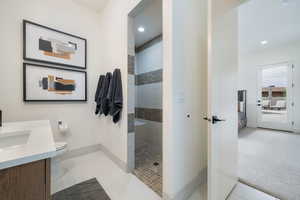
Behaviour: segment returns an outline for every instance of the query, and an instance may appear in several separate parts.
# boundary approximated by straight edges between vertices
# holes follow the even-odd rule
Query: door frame
[[[133,80],[135,80],[135,74],[134,72],[130,74],[128,70],[129,68],[129,56],[132,56],[136,58],[135,46],[134,29],[133,30],[134,17],[142,10],[147,6],[155,0],[134,0],[126,12],[124,16],[126,17],[126,24],[127,32],[125,43],[126,41],[126,49],[127,77],[126,75],[127,81],[127,94],[129,89],[130,76],[133,76]],[[135,161],[136,157],[135,152],[135,143],[136,137],[135,128],[130,131],[129,123],[134,126],[134,120],[131,122],[128,116],[135,113],[134,107],[136,102],[134,96],[132,99],[127,95],[127,155],[127,173],[131,173],[135,176],[133,172],[135,168]],[[162,125],[162,158],[162,162],[163,170],[168,166],[166,162],[165,155],[166,152],[165,147],[166,140],[163,133],[164,133],[166,128],[169,124],[163,119]],[[162,31],[162,35],[163,51],[170,48],[170,44],[164,42],[167,28],[163,22]],[[162,21],[168,20],[168,16],[164,13],[170,10],[165,7],[166,2],[162,0]],[[163,196],[166,195],[165,188],[165,182],[169,182],[169,178],[163,171],[162,178],[163,182],[162,189]],[[165,112],[166,106],[164,102],[166,97],[167,96],[163,93],[162,97],[162,102],[163,118],[165,118]],[[166,56],[163,52],[163,67],[166,60]],[[133,93],[135,96],[135,85],[133,81]],[[165,90],[166,84],[162,83],[162,90]],[[147,188],[154,192],[150,187],[151,186],[146,185]],[[163,71],[163,76],[167,73],[165,69]],[[136,59],[134,62],[134,69],[136,64]],[[132,110],[128,109],[133,106]]]
[[[292,104],[294,101],[293,76],[293,69],[294,67],[293,62],[289,61],[283,61],[285,62],[280,62],[269,64],[263,65],[259,65],[257,69],[257,85],[256,90],[257,100],[256,104],[263,103],[258,100],[262,101],[261,98],[261,86],[262,78],[261,73],[263,69],[266,69],[281,65],[287,65],[288,69],[288,81],[287,94],[289,94],[287,97],[287,112],[288,116],[287,123],[283,124],[282,123],[266,122],[262,122],[261,117],[261,106],[257,105],[256,110],[256,115],[257,127],[284,131],[293,132],[294,111]]]

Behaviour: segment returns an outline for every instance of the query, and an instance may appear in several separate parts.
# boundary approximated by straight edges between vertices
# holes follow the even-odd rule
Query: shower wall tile
[[[128,74],[132,74],[132,76],[135,72],[135,56],[129,55],[128,56]]]
[[[163,51],[162,42],[159,42],[137,53],[136,54],[136,60],[137,64],[135,72],[137,74],[139,74],[154,71],[160,69],[162,69],[163,65]]]
[[[162,109],[145,108],[137,108],[136,106],[135,111],[135,117],[141,119],[152,121],[158,122],[162,122]]]
[[[146,145],[150,148],[151,152],[157,153],[161,153],[162,151],[162,124],[161,122],[157,122],[140,119],[138,119],[136,120],[143,121],[145,124],[141,126],[136,126],[135,131],[135,142],[136,148],[140,148]]]
[[[129,133],[128,132],[128,136],[127,140],[128,144],[127,146],[128,150],[127,148],[128,164],[128,170],[131,171],[135,168],[135,133],[133,132]]]
[[[155,83],[143,85],[136,86],[136,92],[135,107],[148,108],[162,109],[162,82],[158,83]]]
[[[144,123],[135,126],[135,148],[138,149],[141,147],[148,146],[150,151],[150,152],[160,154],[162,153],[162,94],[163,68],[163,62],[162,57],[163,53],[161,41],[157,41],[151,44],[137,52],[135,58],[136,58],[135,73],[135,120],[139,121]]]
[[[135,53],[139,53],[145,50],[147,50],[157,44],[161,44],[162,40],[162,34],[159,35],[148,41],[140,46],[139,45],[136,49],[135,47]]]
[[[141,85],[155,83],[162,82],[163,80],[163,71],[164,70],[161,69],[157,70],[145,73],[139,74],[135,76],[135,85]]]
[[[128,133],[134,132],[134,128],[135,130],[134,126],[135,126],[134,122],[135,118],[135,114],[133,113],[129,113],[128,116]]]
[[[135,90],[134,79],[134,75],[128,75],[128,108],[127,106],[128,110],[128,113],[134,113],[135,101]]]

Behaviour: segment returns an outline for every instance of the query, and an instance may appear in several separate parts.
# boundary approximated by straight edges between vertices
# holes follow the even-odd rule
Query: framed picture
[[[65,69],[54,67],[45,66],[36,64],[24,63],[23,66],[23,98],[25,102],[36,101],[87,101],[87,76],[85,71],[81,71],[70,69]]]
[[[77,36],[66,33],[41,25],[25,20],[23,20],[23,57],[25,60],[34,61],[53,64],[83,69],[86,69],[87,57],[86,59],[87,49],[87,43],[86,39],[81,38]]]

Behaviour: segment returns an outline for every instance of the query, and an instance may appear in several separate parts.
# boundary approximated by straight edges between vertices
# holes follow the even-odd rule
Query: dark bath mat
[[[110,200],[109,196],[106,193],[102,187],[95,178],[89,180],[75,185],[63,190],[56,193],[52,195],[52,200]]]

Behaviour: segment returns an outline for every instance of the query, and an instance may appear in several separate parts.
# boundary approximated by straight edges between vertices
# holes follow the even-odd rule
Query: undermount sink
[[[10,131],[4,132],[0,132],[0,151],[2,150],[14,148],[24,145],[27,143],[30,135],[30,131],[28,130],[14,130],[16,131],[11,130]]]
[[[39,120],[37,121],[29,121],[9,122],[3,123],[0,129],[0,170],[14,167],[19,166],[37,161],[53,158],[56,154],[56,150],[53,138],[53,134],[49,120]],[[1,200],[3,199],[0,197]]]

